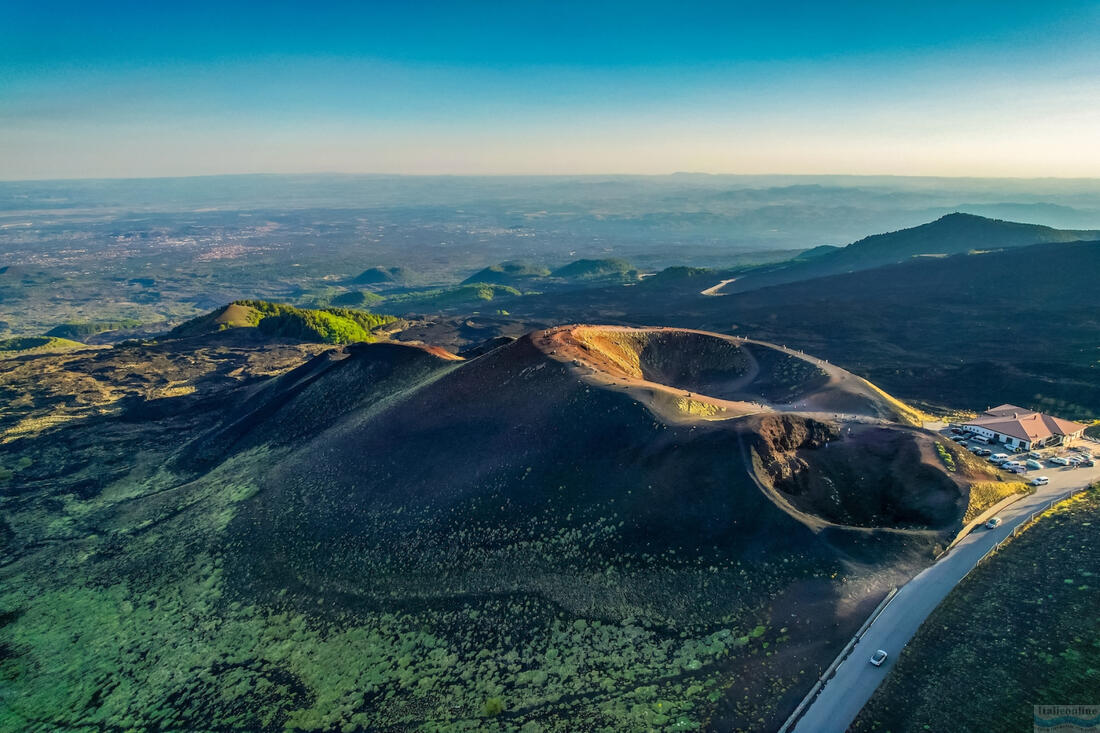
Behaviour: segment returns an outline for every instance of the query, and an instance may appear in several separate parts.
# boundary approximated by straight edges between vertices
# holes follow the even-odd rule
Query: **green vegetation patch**
[[[16,337],[0,340],[0,355],[12,355],[17,353],[30,352],[53,351],[70,350],[84,347],[84,344],[68,339],[49,336],[31,336],[29,337]]]
[[[1031,727],[1032,705],[1086,704],[1095,702],[1100,683],[1100,633],[1095,610],[1100,603],[1100,487],[1095,487],[1058,505],[961,582],[929,618],[900,655],[897,665],[849,729],[858,733],[877,731],[895,733],[978,730],[1026,730]]]
[[[189,321],[171,331],[168,337],[185,337],[229,328],[255,327],[265,334],[316,343],[339,344],[373,341],[372,331],[396,320],[393,316],[377,314],[361,310],[335,307],[316,309],[307,309],[259,300],[240,300],[214,312]]]
[[[941,442],[936,442],[936,448],[937,454],[940,459],[949,472],[957,472],[957,467],[953,456]]]

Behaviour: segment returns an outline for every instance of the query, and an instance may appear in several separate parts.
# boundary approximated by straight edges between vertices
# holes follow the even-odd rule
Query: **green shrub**
[[[252,308],[259,316],[256,325],[260,331],[268,335],[293,338],[323,343],[340,344],[374,340],[370,331],[397,319],[392,317],[348,308],[302,309],[287,305],[255,300],[242,300],[234,304]]]
[[[937,442],[936,445],[937,452],[940,458],[949,472],[955,472],[957,469],[954,459],[950,452],[945,448],[943,444]]]

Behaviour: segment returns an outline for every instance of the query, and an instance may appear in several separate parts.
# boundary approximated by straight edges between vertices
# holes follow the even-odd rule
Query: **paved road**
[[[701,291],[700,294],[706,296],[719,296],[726,294],[719,291],[726,285],[736,280],[738,278],[729,278],[721,281],[715,285],[707,288]]]
[[[994,531],[979,528],[966,537],[942,559],[919,574],[901,589],[856,645],[852,653],[840,666],[794,729],[798,733],[843,733],[892,668],[902,648],[908,643],[924,620],[989,549],[1005,538],[1034,511],[1053,499],[1065,498],[1079,488],[1100,480],[1100,466],[1089,469],[1068,469],[1046,468],[1031,473],[1049,476],[1051,483],[999,513],[1004,523]],[[891,655],[882,667],[876,668],[869,664],[869,658],[876,649],[884,649]]]

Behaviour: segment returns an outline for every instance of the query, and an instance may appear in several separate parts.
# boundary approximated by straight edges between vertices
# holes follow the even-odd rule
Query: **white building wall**
[[[1028,441],[1019,439],[979,426],[973,425],[964,425],[965,429],[973,433],[1007,445],[1013,447],[1021,447],[1025,449],[1030,449],[1032,444]]]

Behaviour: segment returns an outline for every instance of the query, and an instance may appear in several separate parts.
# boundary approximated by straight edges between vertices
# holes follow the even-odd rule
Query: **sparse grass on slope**
[[[994,481],[972,483],[970,493],[970,500],[965,514],[963,518],[964,523],[972,521],[984,511],[998,502],[1014,494],[1026,494],[1033,493],[1034,489],[1024,482],[1014,481],[1008,482]]]
[[[903,423],[918,427],[922,426],[925,421],[934,421],[935,417],[905,403],[889,394],[876,385],[869,381],[863,380],[866,384],[888,403],[896,412],[899,421]]]

